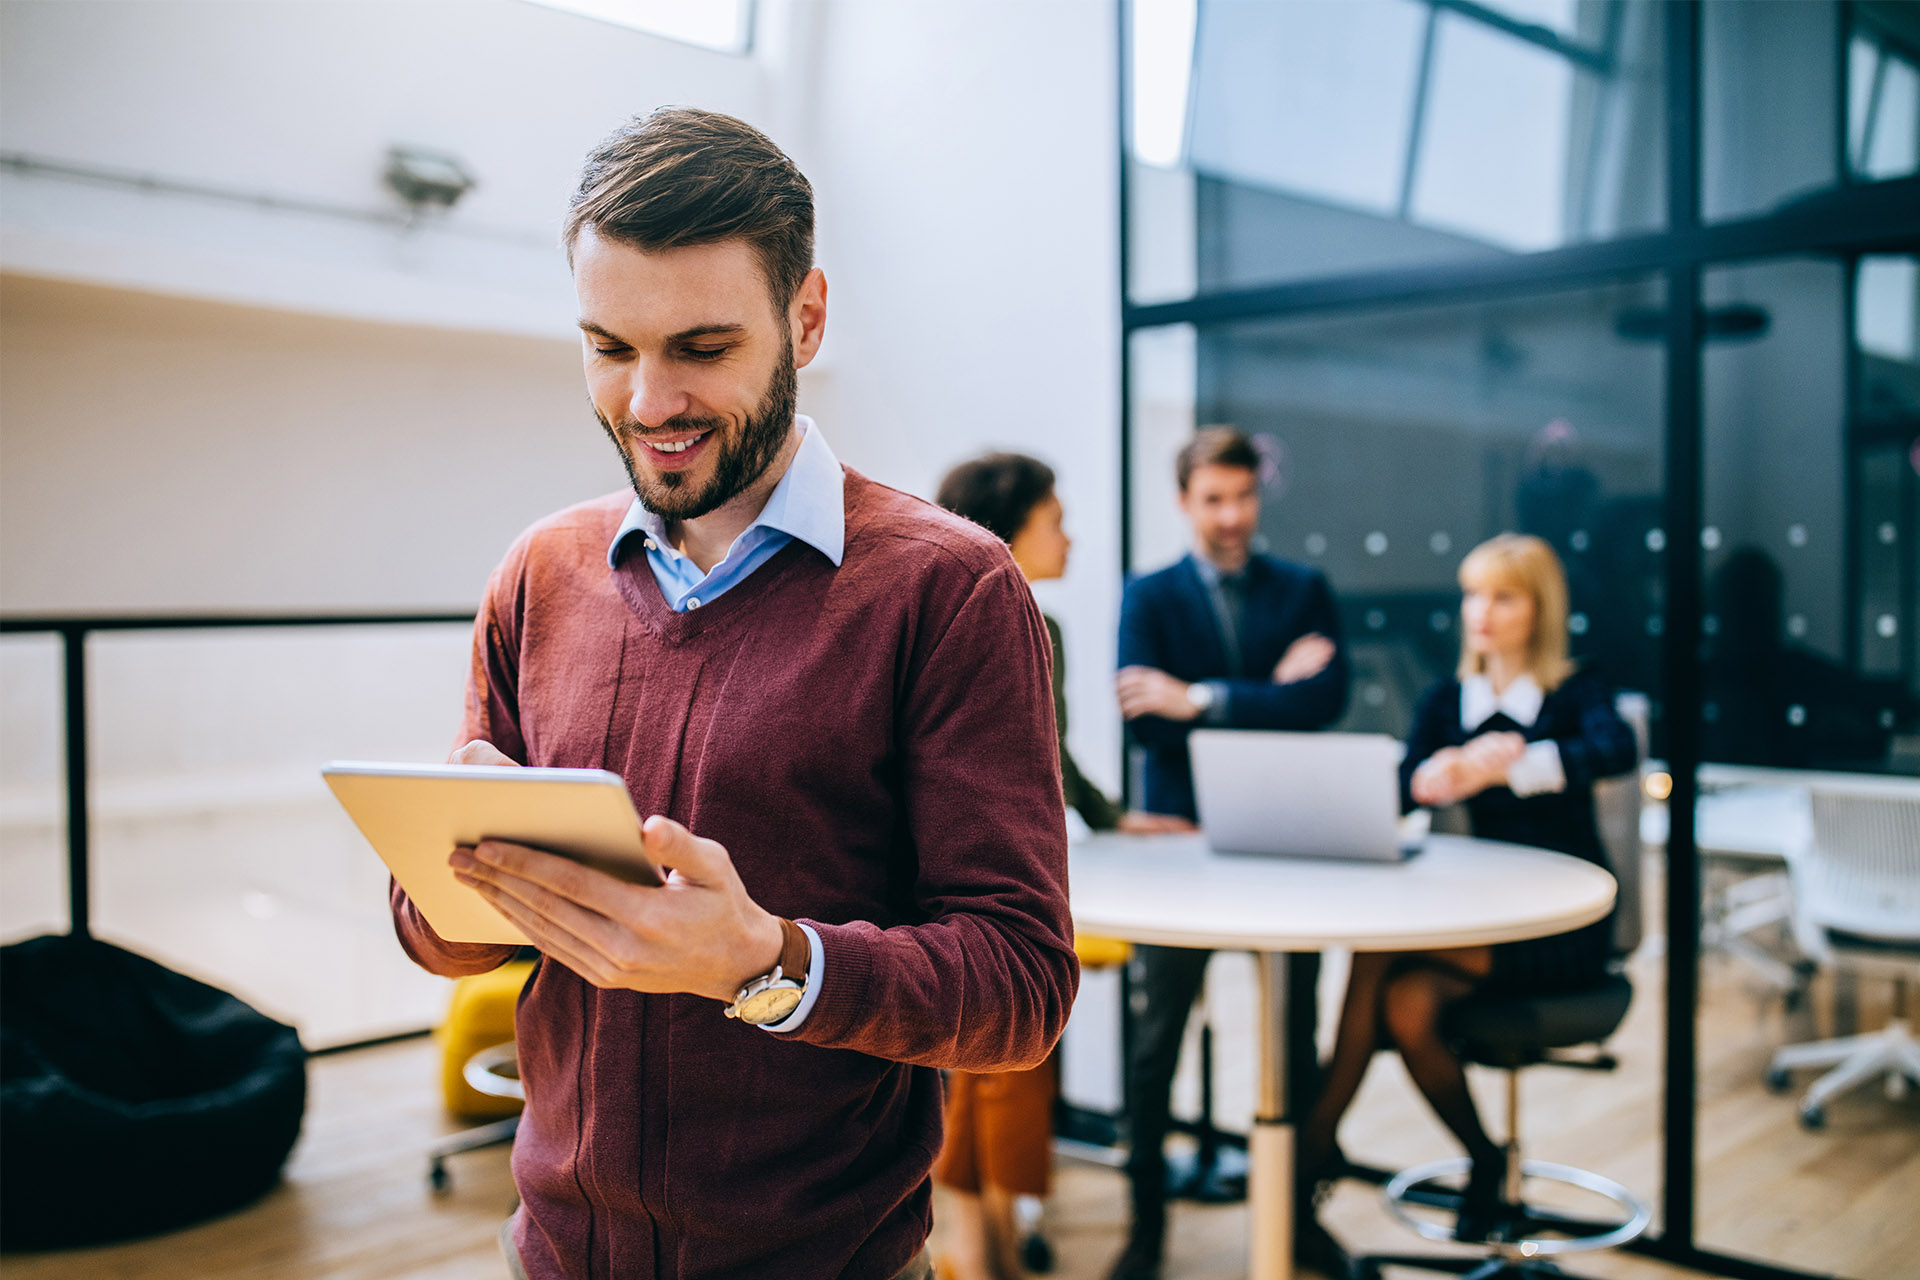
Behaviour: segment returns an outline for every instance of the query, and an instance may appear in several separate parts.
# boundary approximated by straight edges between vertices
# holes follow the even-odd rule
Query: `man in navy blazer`
[[[1180,504],[1195,536],[1194,553],[1127,586],[1122,603],[1116,688],[1122,712],[1145,757],[1143,810],[1197,819],[1186,737],[1196,727],[1313,731],[1333,724],[1345,708],[1350,677],[1334,597],[1324,577],[1315,570],[1252,552],[1259,521],[1260,455],[1248,437],[1229,427],[1203,429],[1177,455]],[[1112,1272],[1113,1280],[1157,1280],[1164,1248],[1166,1169],[1161,1147],[1169,1125],[1170,1090],[1188,1014],[1200,988],[1210,951],[1142,946],[1135,948],[1135,976],[1145,1005],[1135,1025],[1127,1066],[1131,1152],[1129,1163],[1133,1220],[1127,1247]]]

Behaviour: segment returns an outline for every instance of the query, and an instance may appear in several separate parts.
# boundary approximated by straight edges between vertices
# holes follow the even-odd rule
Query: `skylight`
[[[1134,155],[1144,163],[1171,168],[1180,165],[1184,158],[1198,0],[1136,0],[1132,7],[1132,126]]]
[[[528,0],[536,4],[725,53],[744,54],[750,49],[752,0]]]

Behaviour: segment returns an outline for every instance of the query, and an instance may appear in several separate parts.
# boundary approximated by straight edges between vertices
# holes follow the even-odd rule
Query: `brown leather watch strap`
[[[804,985],[809,971],[811,956],[811,944],[806,932],[788,918],[778,918],[784,940],[778,963],[784,976]]]

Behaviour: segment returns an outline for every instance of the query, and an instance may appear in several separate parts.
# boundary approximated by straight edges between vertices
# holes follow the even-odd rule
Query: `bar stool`
[[[1618,1028],[1631,1001],[1632,987],[1625,975],[1615,973],[1594,987],[1574,992],[1466,1000],[1453,1011],[1446,1028],[1463,1060],[1504,1069],[1507,1074],[1508,1135],[1503,1210],[1482,1256],[1371,1256],[1353,1259],[1354,1276],[1377,1277],[1380,1267],[1395,1266],[1468,1275],[1474,1280],[1565,1275],[1548,1260],[1558,1255],[1615,1248],[1637,1238],[1651,1222],[1650,1207],[1621,1184],[1592,1172],[1560,1164],[1521,1158],[1519,1131],[1519,1070],[1529,1065],[1549,1064],[1593,1070],[1612,1070],[1618,1063],[1608,1054],[1569,1059],[1554,1052],[1604,1040]],[[1425,1163],[1400,1172],[1383,1191],[1389,1208],[1402,1222],[1429,1240],[1456,1241],[1455,1227],[1414,1215],[1410,1204],[1458,1211],[1462,1194],[1441,1184],[1441,1179],[1466,1175],[1471,1161],[1461,1157]],[[1565,1215],[1528,1204],[1523,1194],[1528,1181],[1562,1182],[1612,1201],[1625,1215],[1625,1221],[1596,1221]]]

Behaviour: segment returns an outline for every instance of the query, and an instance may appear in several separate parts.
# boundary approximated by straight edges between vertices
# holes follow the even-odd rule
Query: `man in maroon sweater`
[[[812,262],[812,191],[790,161],[757,130],[714,113],[672,108],[631,123],[590,155],[567,225],[591,403],[625,461],[634,489],[549,516],[516,541],[490,582],[476,627],[460,762],[609,768],[626,779],[666,886],[635,887],[534,848],[493,842],[453,853],[454,869],[533,939],[543,956],[519,1009],[516,1032],[527,1104],[512,1162],[523,1203],[506,1237],[511,1268],[527,1277],[919,1277],[928,1274],[929,1170],[941,1142],[939,1067],[1000,1072],[1042,1062],[1064,1027],[1076,987],[1046,629],[1007,548],[985,531],[837,465],[816,427],[794,413],[794,370],[813,358],[824,330],[826,284]],[[436,974],[477,974],[505,961],[510,948],[440,939],[396,886],[391,901],[402,946]]]

